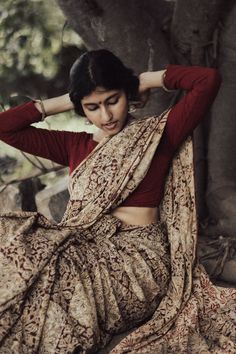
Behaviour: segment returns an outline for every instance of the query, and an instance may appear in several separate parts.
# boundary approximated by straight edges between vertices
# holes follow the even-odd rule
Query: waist
[[[121,220],[124,224],[129,225],[140,225],[140,226],[158,222],[159,216],[158,207],[150,208],[152,207],[129,207],[121,206],[123,207],[118,207],[110,213],[112,214],[112,215]]]

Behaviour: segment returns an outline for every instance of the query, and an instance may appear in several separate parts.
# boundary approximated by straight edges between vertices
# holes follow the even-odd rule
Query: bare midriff
[[[153,223],[156,223],[158,220],[158,208],[156,207],[153,208],[149,207],[129,207],[125,206],[127,207],[117,207],[111,214],[122,221],[124,224],[131,225],[139,225],[141,226]]]

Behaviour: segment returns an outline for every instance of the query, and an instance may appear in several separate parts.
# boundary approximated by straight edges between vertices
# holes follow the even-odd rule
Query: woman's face
[[[103,131],[107,135],[115,135],[122,129],[125,124],[127,118],[128,110],[128,100],[124,90],[120,90],[116,89],[112,90],[108,90],[102,87],[97,87],[92,93],[82,98],[81,102],[84,112],[90,122],[91,122]]]

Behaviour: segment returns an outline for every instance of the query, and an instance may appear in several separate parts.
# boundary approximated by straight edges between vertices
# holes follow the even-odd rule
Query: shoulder
[[[76,144],[81,144],[85,145],[91,143],[89,142],[93,141],[93,134],[85,132],[86,131],[79,132],[67,131],[63,131],[64,134],[66,138],[71,144],[71,145]]]

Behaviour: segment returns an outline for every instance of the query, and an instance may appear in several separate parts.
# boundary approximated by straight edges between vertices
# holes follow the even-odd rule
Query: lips
[[[103,128],[104,126],[105,128],[110,130],[115,129],[115,128],[117,125],[117,121],[113,122],[111,122],[107,124],[103,124]]]

